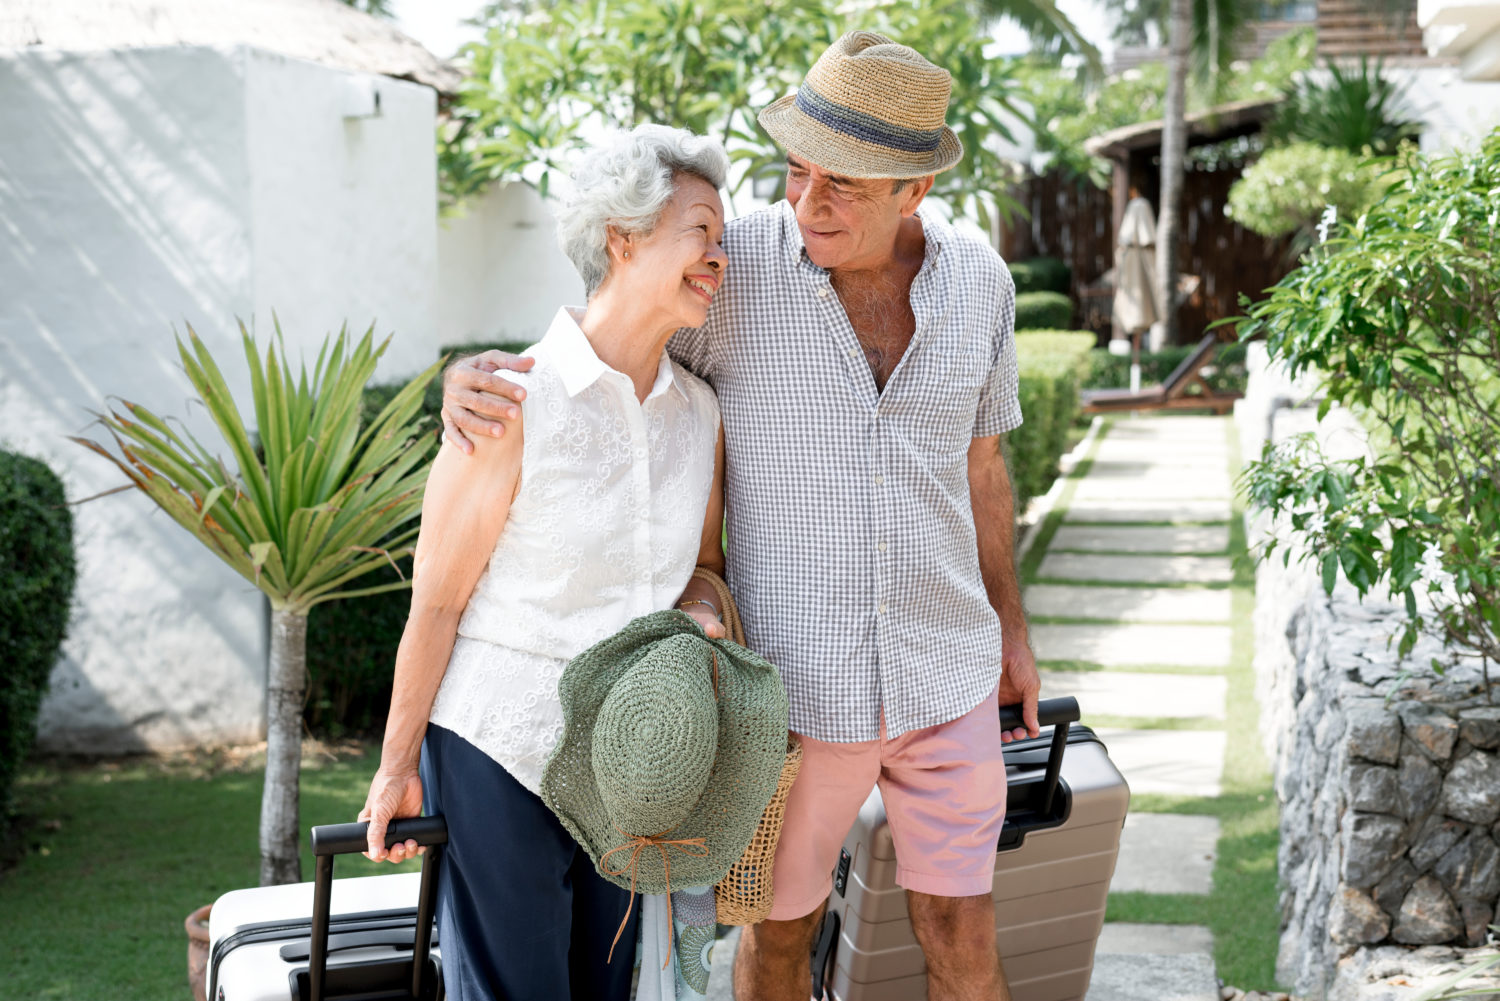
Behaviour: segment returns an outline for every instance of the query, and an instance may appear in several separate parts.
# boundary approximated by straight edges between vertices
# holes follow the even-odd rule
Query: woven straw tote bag
[[[745,852],[714,887],[718,923],[725,925],[750,925],[765,920],[769,915],[773,902],[771,873],[784,817],[787,798],[801,765],[802,747],[795,737],[789,733],[786,757],[777,787]],[[745,638],[742,622],[727,584],[711,571],[699,567],[692,575],[709,583],[715,591],[729,639],[744,646]]]

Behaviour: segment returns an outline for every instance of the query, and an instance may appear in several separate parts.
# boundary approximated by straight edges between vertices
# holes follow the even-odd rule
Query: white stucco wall
[[[1426,66],[1422,67],[1391,67],[1385,71],[1391,76],[1407,82],[1406,103],[1423,123],[1421,146],[1424,152],[1437,153],[1474,147],[1480,138],[1500,125],[1500,81],[1473,81],[1463,79],[1459,68],[1450,66]]]
[[[534,341],[543,335],[560,305],[584,303],[583,284],[575,269],[558,247],[553,216],[535,189],[519,182],[491,187],[465,204],[461,214],[441,220],[438,238],[438,302],[442,344],[497,340]]]
[[[113,394],[183,418],[214,441],[177,363],[172,329],[189,322],[214,349],[235,393],[244,394],[246,378],[234,328],[237,317],[269,333],[272,307],[281,317],[289,347],[311,348],[342,322],[398,332],[381,377],[407,374],[434,358],[436,336],[429,330],[436,252],[432,93],[421,86],[380,78],[382,116],[349,122],[341,115],[348,74],[249,50],[178,47],[77,55],[35,50],[0,55],[0,442],[44,459],[64,477],[70,499],[82,499],[124,482],[115,467],[65,439],[68,434],[99,434],[85,413]],[[69,637],[40,718],[40,742],[44,749],[101,752],[251,740],[263,731],[264,599],[138,495],[125,492],[75,507],[80,573]]]
[[[257,50],[244,50],[246,135],[254,312],[260,329],[270,332],[273,309],[289,345],[299,345],[315,356],[322,339],[345,323],[360,334],[373,322],[378,335],[394,334],[376,378],[410,376],[435,361],[437,341],[432,308],[437,261],[435,124],[436,94],[430,88],[405,81],[350,73]],[[373,90],[379,94],[379,114],[373,117],[343,117],[352,95]]]

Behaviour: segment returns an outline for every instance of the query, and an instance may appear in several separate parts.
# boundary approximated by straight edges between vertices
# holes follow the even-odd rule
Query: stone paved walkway
[[[1224,760],[1227,670],[1231,657],[1230,533],[1232,485],[1225,420],[1213,418],[1151,417],[1117,420],[1096,446],[1087,474],[1067,493],[1061,524],[1049,543],[1026,595],[1034,645],[1043,673],[1043,694],[1078,697],[1085,725],[1091,721],[1136,795],[1218,796]],[[1099,942],[1088,1001],[1214,1001],[1218,996],[1209,929],[1197,926],[1107,924]],[[1210,894],[1219,827],[1214,817],[1132,812],[1126,822],[1111,893]]]

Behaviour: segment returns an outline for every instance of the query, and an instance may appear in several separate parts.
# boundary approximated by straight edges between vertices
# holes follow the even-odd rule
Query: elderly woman
[[[583,158],[558,224],[561,246],[581,272],[589,297],[586,310],[560,309],[544,338],[534,347],[519,418],[504,436],[476,442],[472,459],[445,443],[433,465],[424,496],[409,618],[397,654],[393,695],[379,766],[360,817],[370,820],[370,857],[400,861],[418,850],[412,841],[382,850],[387,821],[427,811],[446,815],[450,838],[440,881],[439,922],[446,989],[450,999],[627,999],[633,966],[629,949],[606,962],[610,942],[627,910],[628,893],[603,879],[537,794],[544,766],[563,729],[557,685],[567,661],[638,616],[677,605],[699,620],[708,636],[723,636],[716,609],[689,582],[696,563],[721,570],[722,449],[717,402],[709,387],[668,358],[663,347],[677,328],[700,326],[725,272],[721,187],[728,162],[721,146],[685,131],[646,125],[606,141]]]

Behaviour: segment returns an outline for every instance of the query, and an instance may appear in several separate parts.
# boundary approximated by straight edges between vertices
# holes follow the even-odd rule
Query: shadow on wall
[[[121,53],[75,54],[28,52],[0,55],[0,272],[0,423],[18,449],[41,457],[59,471],[74,502],[120,485],[115,469],[64,438],[89,432],[87,410],[105,406],[107,393],[148,403],[156,411],[186,418],[190,429],[209,443],[214,435],[177,365],[171,331],[186,318],[216,349],[230,346],[233,316],[251,314],[251,278],[240,66],[228,53],[194,49],[163,49]],[[41,715],[40,745],[46,749],[106,753],[255,737],[260,728],[264,651],[262,603],[258,592],[219,563],[142,496],[126,493],[88,502],[77,509],[79,580],[69,639]]]

